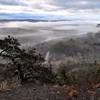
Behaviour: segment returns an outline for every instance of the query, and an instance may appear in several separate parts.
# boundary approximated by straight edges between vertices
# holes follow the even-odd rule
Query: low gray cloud
[[[52,0],[51,0],[51,4],[56,5],[63,9],[91,9],[100,8],[100,0],[54,0],[56,1]]]
[[[57,6],[58,9],[55,10],[64,9],[95,9],[100,8],[100,0],[44,0],[38,1],[40,0],[35,1],[37,0],[28,0],[30,1],[26,0],[0,0],[0,4],[3,5],[25,5],[25,1],[29,2],[31,5],[32,2],[36,2],[34,3],[34,7],[36,4],[37,8],[41,7],[39,8],[42,9],[41,6],[41,1],[45,1],[43,2],[46,2],[43,4],[47,5],[46,4],[53,6]],[[43,7],[46,9],[45,6]]]
[[[67,18],[71,17],[72,18],[91,19],[89,18],[94,19],[100,19],[99,17],[100,15],[100,0],[0,0],[0,13],[1,13],[0,17],[2,17],[3,13],[10,13],[17,14],[19,16],[20,16],[19,14],[21,13],[26,13],[28,17],[31,14],[35,15],[36,15],[36,18],[41,18],[37,15],[43,15],[51,16],[53,15],[52,19],[55,15],[57,19],[58,18],[62,18],[60,17],[63,16],[63,18]],[[22,14],[23,18],[25,18],[24,14]],[[27,13],[31,13],[29,14]],[[44,18],[45,20],[45,17]]]
[[[0,0],[0,4],[3,5],[24,5],[24,3],[20,0]]]

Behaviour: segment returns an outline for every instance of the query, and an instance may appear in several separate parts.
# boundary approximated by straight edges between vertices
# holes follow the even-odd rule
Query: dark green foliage
[[[35,80],[33,79],[38,80],[45,82],[50,82],[53,77],[53,75],[52,71],[47,68],[46,69],[43,65],[44,59],[39,52],[38,54],[36,50],[37,49],[33,49],[27,50],[29,51],[20,48],[20,44],[17,39],[13,38],[15,37],[7,36],[9,37],[2,39],[4,40],[0,40],[0,51],[1,49],[0,56],[2,56],[5,60],[6,58],[10,60],[13,65],[13,68],[15,65],[15,68],[18,74],[18,76],[22,83],[23,82],[24,82],[30,79]]]
[[[63,64],[62,63],[58,69],[55,81],[56,81],[57,84],[61,85],[66,84],[67,80],[66,72],[67,72],[66,66]]]
[[[20,44],[17,40],[18,39],[14,39],[13,37],[8,36],[7,38],[4,38],[4,40],[0,40],[0,49],[2,50],[0,54],[1,56],[5,57],[14,58],[18,56],[19,54],[20,56],[21,49],[19,48]]]
[[[66,49],[66,45],[65,45],[61,42],[58,43],[54,45],[50,48],[51,50],[51,52],[55,52],[59,54],[59,53],[63,52],[64,54],[66,51],[65,47]]]

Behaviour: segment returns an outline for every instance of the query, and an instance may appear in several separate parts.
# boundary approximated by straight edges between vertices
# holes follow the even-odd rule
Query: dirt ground
[[[90,95],[86,92],[88,91],[82,90],[81,89],[77,91],[73,90],[72,91],[74,92],[71,92],[67,89],[69,89],[68,86],[60,86],[62,87],[58,86],[44,85],[35,85],[32,83],[28,84],[26,84],[11,90],[5,91],[1,91],[0,94],[0,100],[100,100],[100,94],[96,93],[94,97],[94,95]],[[74,87],[69,87],[72,88]],[[75,95],[72,95],[73,94]]]

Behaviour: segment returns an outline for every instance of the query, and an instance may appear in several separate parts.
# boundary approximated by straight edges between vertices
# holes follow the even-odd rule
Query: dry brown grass
[[[0,91],[4,91],[11,90],[12,86],[6,81],[1,81],[0,84]]]

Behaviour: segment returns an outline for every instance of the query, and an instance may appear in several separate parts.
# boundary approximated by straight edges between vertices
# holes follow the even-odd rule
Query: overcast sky
[[[84,20],[82,19],[89,20],[100,20],[100,0],[0,0],[0,19],[14,19],[12,18],[17,19],[37,19],[50,20],[55,19],[59,20],[64,19],[80,19]]]

